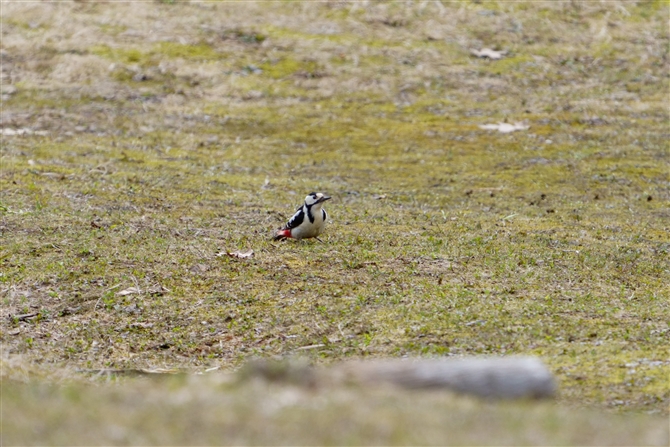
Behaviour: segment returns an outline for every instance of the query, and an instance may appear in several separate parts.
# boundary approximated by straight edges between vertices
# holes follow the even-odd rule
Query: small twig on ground
[[[33,313],[23,314],[12,316],[10,314],[10,319],[15,319],[18,321],[25,321],[39,315],[39,312],[35,312]]]

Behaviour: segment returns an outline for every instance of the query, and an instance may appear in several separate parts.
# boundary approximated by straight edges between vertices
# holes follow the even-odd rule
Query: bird
[[[273,239],[280,240],[288,238],[292,238],[298,240],[309,238],[315,238],[322,242],[318,237],[323,232],[328,215],[323,207],[324,202],[332,198],[322,193],[312,192],[305,197],[304,204],[298,207],[296,212],[282,228],[277,231]]]

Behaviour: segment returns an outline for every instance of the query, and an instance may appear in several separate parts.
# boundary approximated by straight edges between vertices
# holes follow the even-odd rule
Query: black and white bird
[[[274,240],[279,240],[287,238],[293,238],[298,240],[308,238],[317,238],[323,232],[328,215],[323,207],[323,203],[332,198],[321,193],[312,192],[305,197],[304,204],[297,208],[297,212],[294,214],[285,226],[278,230],[274,237]]]

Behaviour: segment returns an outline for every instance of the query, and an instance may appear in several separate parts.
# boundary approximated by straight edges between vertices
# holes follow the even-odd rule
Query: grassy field
[[[250,357],[300,356],[317,365],[364,357],[499,355],[522,354],[540,356],[560,380],[557,405],[541,407],[557,420],[541,438],[511,437],[509,443],[636,443],[644,438],[556,437],[581,419],[567,417],[574,410],[594,418],[590,427],[616,427],[630,420],[630,433],[658,433],[644,443],[667,443],[668,430],[642,430],[667,418],[670,400],[670,199],[668,3],[660,1],[566,2],[279,2],[207,3],[167,2],[120,4],[84,2],[1,3],[2,146],[0,180],[0,331],[5,443],[73,443],[52,430],[65,398],[82,415],[93,402],[104,401],[111,411],[86,415],[99,421],[129,416],[115,404],[145,391],[159,400],[162,389],[189,390],[189,384],[128,379],[123,387],[86,385],[91,376],[76,370],[159,368],[189,372],[234,371]],[[326,207],[331,217],[323,242],[271,242],[271,235],[312,190],[332,195]],[[446,443],[445,438],[411,436],[337,438],[337,426],[331,438],[271,438],[242,432],[232,443],[268,443],[270,438],[292,443]],[[45,409],[52,419],[36,437],[22,437],[6,425]],[[482,406],[495,415],[506,409],[448,398],[446,403],[429,402],[419,415]],[[530,128],[507,134],[478,127],[499,122],[523,122]],[[486,47],[508,51],[500,61],[474,57],[471,50]],[[108,443],[171,443],[163,438],[110,437]],[[452,443],[481,443],[502,438],[492,431],[489,438],[453,437]],[[533,434],[535,417],[511,426]],[[252,259],[234,259],[224,253],[254,250]],[[372,409],[383,407],[384,394],[368,396]],[[522,405],[510,410],[521,419],[534,411]],[[259,390],[242,387],[238,401]],[[151,411],[153,404],[139,403],[133,411]]]

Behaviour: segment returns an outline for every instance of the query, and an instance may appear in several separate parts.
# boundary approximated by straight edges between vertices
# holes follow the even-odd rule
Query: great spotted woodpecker
[[[298,240],[306,238],[317,238],[323,232],[327,218],[327,213],[322,207],[324,202],[332,198],[321,193],[312,192],[305,197],[304,204],[296,209],[298,210],[291,218],[285,226],[278,230],[274,237],[274,240],[279,240],[287,238],[293,238]]]

